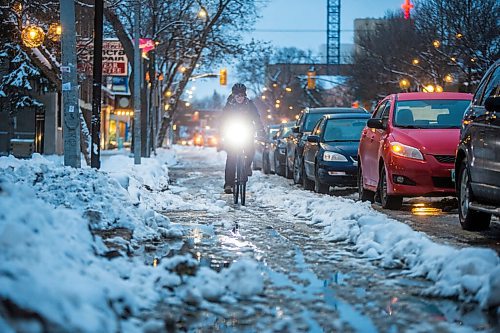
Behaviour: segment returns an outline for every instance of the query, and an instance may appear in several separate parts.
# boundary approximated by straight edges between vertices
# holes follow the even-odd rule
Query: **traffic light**
[[[307,89],[311,90],[315,89],[316,84],[315,83],[316,77],[316,71],[313,71],[311,70],[307,72]]]
[[[221,68],[219,75],[220,81],[220,85],[224,86],[227,85],[227,71],[224,67],[222,70]]]

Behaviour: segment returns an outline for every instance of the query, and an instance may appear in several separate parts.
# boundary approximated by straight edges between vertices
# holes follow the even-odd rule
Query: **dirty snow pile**
[[[43,157],[37,154],[30,160],[19,160],[12,157],[0,157],[0,332],[78,331],[83,332],[143,332],[146,327],[159,330],[164,325],[162,320],[149,316],[147,323],[140,320],[159,303],[177,305],[187,303],[201,306],[210,301],[229,302],[261,293],[263,289],[262,275],[253,260],[242,260],[219,273],[208,271],[189,255],[175,256],[160,261],[157,267],[145,262],[144,257],[133,257],[133,250],[152,239],[167,242],[172,239],[179,241],[183,235],[183,229],[170,223],[167,218],[150,209],[146,200],[154,192],[166,198],[173,196],[168,187],[168,163],[174,163],[175,157],[170,150],[159,151],[157,158],[143,159],[141,165],[133,165],[133,159],[125,156],[113,156],[105,159],[102,170],[98,171],[85,167],[78,169],[63,166],[61,157]],[[129,230],[131,237],[101,238],[99,231],[107,231],[111,234],[118,228]],[[120,254],[112,259],[105,257],[110,251],[106,243],[123,244]]]
[[[291,187],[277,187],[264,179],[258,172],[255,179],[249,183],[249,190],[253,192],[257,201],[286,209],[291,215],[304,218],[311,224],[323,228],[323,237],[327,240],[338,242],[348,242],[354,244],[358,252],[371,259],[377,259],[383,267],[404,269],[409,276],[424,277],[435,282],[426,292],[431,295],[444,296],[455,296],[465,301],[476,301],[484,307],[496,306],[500,305],[500,261],[496,252],[490,249],[472,247],[460,249],[435,243],[424,234],[413,230],[408,225],[389,218],[385,215],[376,211],[366,202],[359,202],[346,198],[318,195]]]

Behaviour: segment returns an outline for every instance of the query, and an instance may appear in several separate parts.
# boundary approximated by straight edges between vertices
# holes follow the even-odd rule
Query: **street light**
[[[408,89],[410,86],[410,81],[407,79],[404,78],[400,80],[399,83],[400,88],[404,90]]]
[[[414,65],[418,65],[419,63],[419,59],[418,58],[414,58],[412,61],[413,66]]]
[[[48,38],[54,42],[58,42],[60,40],[62,32],[62,28],[60,24],[58,23],[52,23],[49,27],[47,35]]]
[[[441,43],[440,41],[436,39],[436,41],[435,39],[432,43],[435,48],[439,48],[441,44]]]
[[[452,83],[454,79],[452,75],[450,74],[446,74],[444,78],[444,81],[447,83]]]
[[[435,91],[435,87],[431,84],[429,84],[423,87],[423,92],[429,93],[433,93]]]
[[[24,45],[30,48],[34,48],[38,47],[42,45],[45,39],[45,34],[42,28],[38,26],[34,25],[28,25],[22,30],[21,35],[22,40]]]

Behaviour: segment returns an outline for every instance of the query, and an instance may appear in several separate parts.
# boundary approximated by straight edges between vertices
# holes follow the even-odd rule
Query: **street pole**
[[[93,83],[92,106],[91,131],[92,131],[91,140],[91,167],[99,169],[100,167],[100,138],[101,116],[101,103],[102,81],[102,60],[103,38],[103,0],[95,0],[94,32],[93,68]]]
[[[139,48],[140,28],[139,26],[140,22],[140,0],[136,0],[134,4],[134,25],[133,29],[134,41],[134,112],[134,164],[141,164],[141,104],[140,97],[141,93],[140,89],[141,81],[141,53]]]
[[[61,54],[62,94],[63,122],[64,154],[64,165],[79,168],[81,167],[80,146],[80,113],[78,97],[79,88],[77,81],[76,35],[75,24],[75,7],[74,0],[60,0],[60,13],[62,30],[61,41],[62,56]]]

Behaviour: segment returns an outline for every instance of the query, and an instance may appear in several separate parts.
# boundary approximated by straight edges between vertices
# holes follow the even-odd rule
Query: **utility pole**
[[[139,26],[140,22],[140,0],[135,0],[134,7],[134,25],[133,29],[134,41],[134,94],[133,92],[134,100],[134,164],[141,164],[141,103],[140,99],[141,93],[140,89],[141,79],[141,53],[139,48],[140,28]]]
[[[61,67],[62,79],[62,96],[63,118],[64,156],[64,162],[65,166],[71,166],[77,168],[81,168],[80,145],[80,113],[78,97],[79,89],[77,81],[76,35],[75,24],[75,7],[74,0],[60,0],[60,13],[62,29],[61,43],[62,45],[62,63]]]
[[[91,167],[99,169],[100,167],[100,146],[101,108],[102,75],[102,60],[103,38],[103,0],[95,0],[94,32],[93,68],[93,90],[92,99],[91,136]]]

